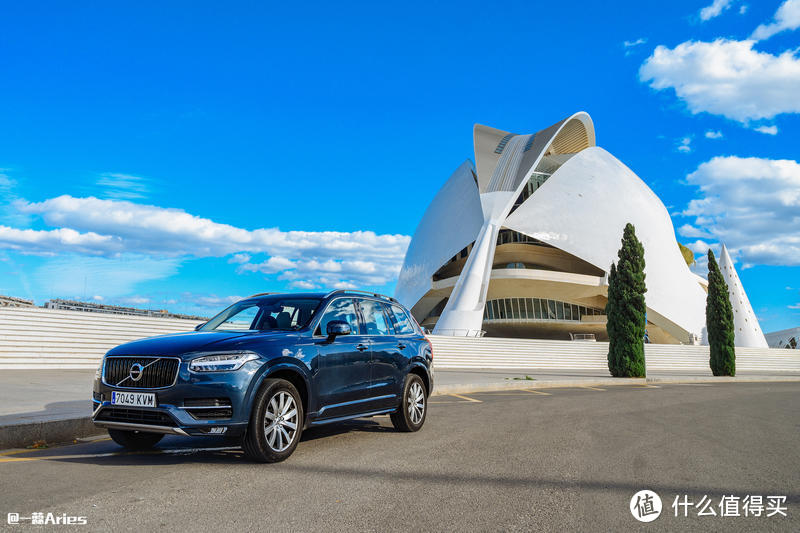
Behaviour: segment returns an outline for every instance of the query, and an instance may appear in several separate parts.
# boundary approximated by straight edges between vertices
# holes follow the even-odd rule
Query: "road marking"
[[[541,395],[551,395],[551,393],[544,392],[536,390],[530,389],[519,389],[522,391],[534,394]]]
[[[483,401],[472,398],[458,394],[456,394],[452,393],[448,395],[451,396],[465,400],[470,402],[481,403]]]
[[[643,389],[648,388],[661,388],[660,386],[650,385],[633,385],[633,388],[639,388]]]
[[[595,391],[606,391],[606,389],[599,388],[588,386],[580,386],[579,388],[587,389]]]
[[[25,453],[36,451],[36,449],[19,449],[21,450],[17,450],[1,453],[0,452],[0,457],[1,457]]]

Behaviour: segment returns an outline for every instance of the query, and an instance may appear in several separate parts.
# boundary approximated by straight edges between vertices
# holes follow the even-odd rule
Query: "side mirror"
[[[197,324],[194,329],[196,331],[197,331],[205,325],[206,325],[206,322],[202,322],[204,323]]]
[[[349,324],[345,321],[338,320],[334,320],[329,322],[327,326],[327,334],[330,340],[339,335],[347,335],[351,334],[351,329]]]

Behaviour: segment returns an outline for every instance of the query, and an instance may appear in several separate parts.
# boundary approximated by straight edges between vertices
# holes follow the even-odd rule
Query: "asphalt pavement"
[[[122,453],[114,443],[103,438],[49,449],[0,453],[0,528],[17,531],[32,529],[24,519],[37,512],[86,517],[85,531],[230,531],[239,530],[302,531],[456,531],[651,530],[800,531],[800,383],[698,383],[561,388],[433,396],[426,425],[418,434],[396,433],[386,416],[308,430],[294,455],[283,464],[265,465],[246,462],[234,441],[166,437],[155,453]],[[787,497],[780,506],[788,516],[721,516],[721,497]],[[658,519],[646,524],[636,522],[629,509],[631,497],[644,488],[659,494],[664,507]],[[672,505],[676,497],[695,503],[710,500],[717,516],[697,516],[701,507],[680,507],[677,518]],[[18,513],[23,520],[19,526],[5,525],[7,513]]]

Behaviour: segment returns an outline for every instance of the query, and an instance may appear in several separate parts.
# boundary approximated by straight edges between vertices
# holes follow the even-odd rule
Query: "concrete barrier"
[[[102,313],[56,310],[40,308],[15,308],[5,307],[0,309],[0,369],[73,369],[96,368],[100,359],[110,349],[122,343],[146,337],[192,330],[199,322],[186,320]]]
[[[198,322],[177,319],[33,308],[0,308],[0,369],[72,369],[95,368],[104,353],[114,346],[140,338],[193,330]],[[434,362],[438,369],[501,369],[562,370],[579,369],[607,374],[607,342],[556,341],[521,339],[430,336],[434,349]],[[709,373],[708,346],[661,345],[651,344],[645,346],[648,372],[678,372]],[[738,348],[736,365],[739,372],[800,372],[800,351],[795,350]]]
[[[607,360],[608,342],[551,341],[543,340],[494,338],[474,338],[439,336],[430,336],[434,351],[434,363],[438,369],[501,369],[564,370],[575,369],[608,372]],[[667,372],[690,372],[710,375],[708,346],[669,345],[647,344],[644,349],[648,373]],[[800,354],[797,350],[736,348],[736,372],[754,373],[759,372],[800,372]]]

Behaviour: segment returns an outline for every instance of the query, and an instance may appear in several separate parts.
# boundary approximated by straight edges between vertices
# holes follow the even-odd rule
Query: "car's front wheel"
[[[108,432],[113,441],[126,448],[133,450],[146,450],[151,448],[161,440],[164,436],[163,434],[124,430],[109,429]]]
[[[422,426],[425,420],[427,412],[427,402],[425,385],[420,377],[416,374],[408,374],[405,382],[403,395],[401,405],[397,412],[391,414],[390,418],[395,428],[400,431],[409,432],[414,432],[419,430]]]
[[[250,459],[260,462],[277,462],[285,460],[293,453],[300,439],[303,427],[304,416],[302,402],[298,391],[291,382],[281,379],[266,379],[255,400],[249,426],[243,441],[243,449]]]

